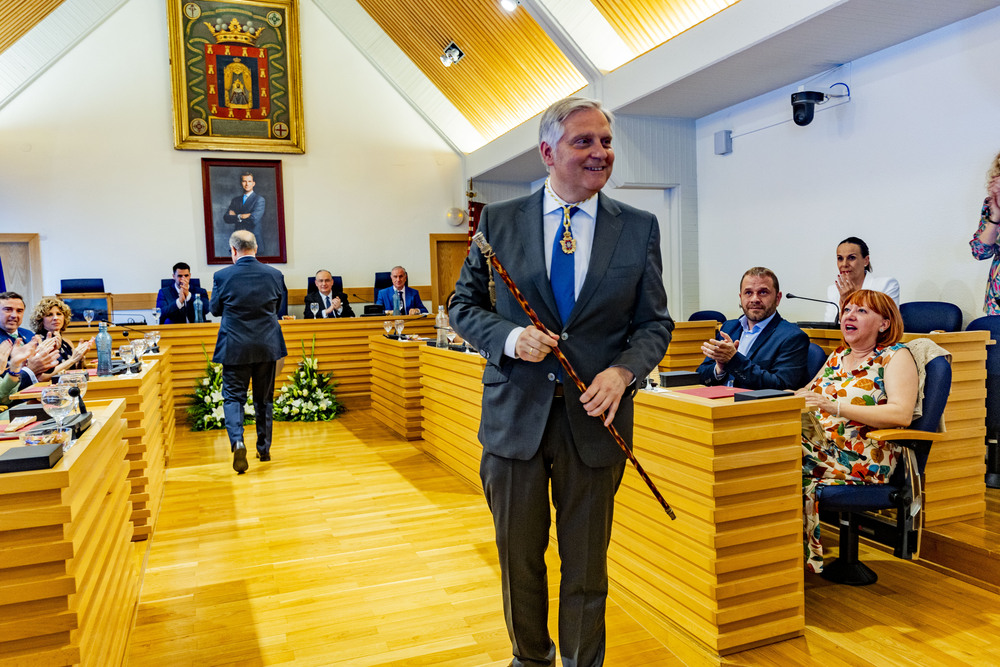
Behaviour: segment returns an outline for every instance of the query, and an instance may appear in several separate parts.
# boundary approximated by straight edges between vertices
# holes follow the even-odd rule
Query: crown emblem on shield
[[[222,19],[218,19],[214,26],[206,22],[205,23],[214,37],[217,43],[232,43],[243,44],[253,46],[263,31],[264,27],[255,28],[249,19],[243,26],[239,22],[234,16],[226,27]]]

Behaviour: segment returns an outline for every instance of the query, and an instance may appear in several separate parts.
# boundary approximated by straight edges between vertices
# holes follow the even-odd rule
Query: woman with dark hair
[[[842,310],[849,296],[860,289],[873,290],[885,293],[890,296],[898,308],[900,291],[898,280],[890,277],[877,277],[873,275],[868,246],[862,239],[852,236],[841,241],[837,248],[837,260],[838,276],[833,284],[828,287],[827,301],[839,304]],[[835,322],[839,310],[831,304],[827,308],[824,319],[828,322]]]
[[[804,522],[807,550],[807,568],[818,573],[823,569],[823,553],[820,541],[819,514],[816,490],[819,485],[883,484],[892,476],[900,451],[898,446],[869,439],[867,434],[875,429],[901,427],[910,425],[917,398],[918,372],[910,351],[899,341],[903,332],[902,319],[894,301],[885,293],[872,290],[859,290],[847,297],[840,322],[843,344],[834,351],[812,381],[795,393],[806,401],[802,435]]]
[[[1000,295],[1000,246],[997,242],[1000,229],[1000,153],[993,160],[987,174],[987,196],[983,203],[979,225],[970,243],[972,254],[978,261],[992,258],[983,311],[988,315],[1000,315],[1000,304],[997,300]]]
[[[40,300],[33,311],[30,320],[30,329],[44,338],[57,338],[59,342],[59,360],[56,366],[37,377],[40,382],[49,380],[51,376],[73,368],[83,368],[83,357],[90,348],[93,339],[84,341],[75,347],[62,335],[71,317],[71,312],[67,304],[58,298],[46,297]]]

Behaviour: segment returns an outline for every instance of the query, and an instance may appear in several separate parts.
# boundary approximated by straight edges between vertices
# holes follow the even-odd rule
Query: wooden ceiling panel
[[[735,0],[590,0],[636,55],[644,53],[739,1]]]
[[[409,0],[357,0],[361,6],[407,56],[487,140],[491,140],[547,108],[552,102],[585,86],[587,82],[535,21],[523,9],[510,14],[501,10],[496,0],[435,0],[431,2],[413,2]],[[445,47],[453,40],[464,53],[464,59],[449,67],[444,67],[440,59]]]
[[[0,54],[4,51],[32,28],[40,21],[63,2],[63,0],[18,0],[13,2],[6,1],[0,2]]]

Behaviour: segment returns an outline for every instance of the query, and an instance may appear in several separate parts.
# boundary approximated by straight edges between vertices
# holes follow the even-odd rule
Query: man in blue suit
[[[655,216],[617,201],[601,192],[613,169],[612,116],[595,100],[567,97],[542,113],[538,148],[550,174],[543,188],[525,197],[489,205],[482,211],[479,228],[543,324],[542,330],[533,325],[503,281],[496,279],[495,305],[490,302],[490,266],[474,244],[463,266],[449,313],[455,330],[486,358],[479,439],[484,447],[480,471],[487,503],[493,515],[502,581],[504,611],[515,667],[556,665],[556,647],[547,628],[549,593],[544,555],[549,539],[552,497],[561,565],[558,637],[563,666],[596,667],[603,664],[606,644],[605,612],[608,587],[607,556],[613,521],[614,497],[623,477],[626,456],[602,423],[613,424],[627,443],[632,439],[634,394],[639,382],[662,360],[673,331],[662,276],[659,227]],[[564,376],[553,349],[560,348],[589,388],[583,394]]]
[[[807,359],[810,342],[807,335],[796,325],[782,319],[776,311],[782,297],[776,275],[768,268],[754,267],[745,272],[741,280],[740,299],[743,317],[723,323],[719,338],[706,341],[701,348],[706,357],[697,370],[705,385],[726,385],[748,389],[799,389],[808,381]]]
[[[266,201],[264,197],[254,192],[255,184],[253,174],[248,171],[242,173],[240,179],[243,194],[237,196],[232,199],[228,210],[223,219],[226,223],[234,225],[234,230],[245,230],[255,234],[259,232],[258,226],[265,213],[266,207]]]
[[[428,312],[426,308],[422,303],[419,292],[415,289],[406,286],[408,278],[405,268],[396,265],[391,272],[392,286],[380,290],[376,298],[376,304],[381,305],[386,314],[405,314],[414,315]]]
[[[191,275],[190,266],[183,262],[178,262],[173,267],[173,275],[174,285],[159,289],[156,305],[161,311],[159,324],[192,323],[196,321],[194,304],[197,298],[202,298],[203,313],[206,314],[209,306],[209,296],[206,290],[200,287],[190,287]]]
[[[262,462],[271,461],[270,451],[276,362],[287,355],[278,315],[282,308],[286,293],[282,272],[256,260],[257,243],[253,233],[241,229],[230,236],[230,246],[233,265],[215,273],[210,305],[212,314],[222,317],[212,361],[223,364],[222,387],[225,421],[234,457],[233,466],[239,475],[248,469],[243,435],[244,409],[248,388],[252,382],[257,438],[257,456]]]

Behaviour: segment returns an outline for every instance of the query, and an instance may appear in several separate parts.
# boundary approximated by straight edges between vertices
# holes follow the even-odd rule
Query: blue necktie
[[[557,230],[555,235],[550,268],[550,281],[561,320],[564,327],[575,304],[575,266],[574,255],[572,251],[568,253],[564,251],[564,235],[569,234],[569,239],[575,251],[575,241],[572,237],[570,222],[571,216],[577,211],[578,207],[563,206],[564,217],[563,222]]]

